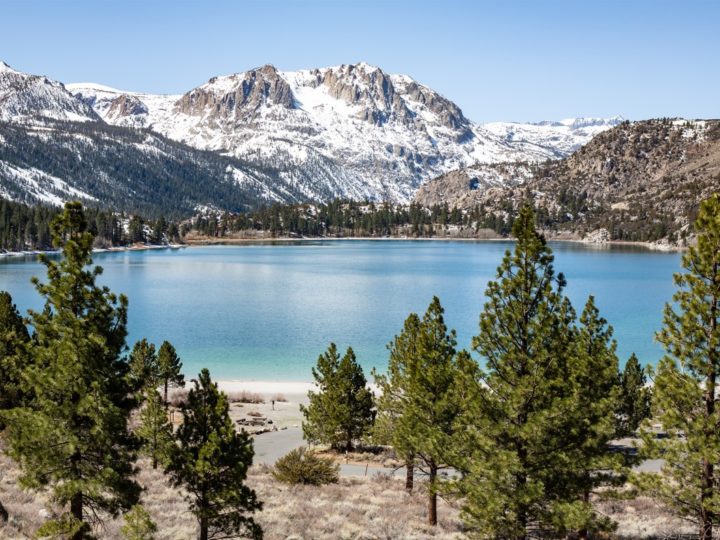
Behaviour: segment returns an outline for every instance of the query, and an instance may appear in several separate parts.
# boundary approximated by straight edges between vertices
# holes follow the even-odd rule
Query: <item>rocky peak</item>
[[[6,63],[4,61],[0,60],[0,73],[8,72],[19,73]]]
[[[205,84],[183,95],[176,104],[177,111],[188,115],[235,121],[249,120],[255,117],[263,105],[276,105],[289,109],[294,107],[294,99],[290,86],[274,66],[270,64],[244,72],[223,77],[214,77]]]
[[[96,121],[100,119],[90,106],[75,97],[66,89],[62,83],[52,80],[44,76],[32,75],[15,70],[3,62],[0,62],[0,119],[12,120],[25,119],[36,117],[47,117],[65,120],[85,121],[90,120]]]
[[[126,94],[122,94],[111,101],[107,114],[108,118],[112,120],[119,119],[125,117],[147,114],[148,110],[147,106],[139,99],[135,96]]]

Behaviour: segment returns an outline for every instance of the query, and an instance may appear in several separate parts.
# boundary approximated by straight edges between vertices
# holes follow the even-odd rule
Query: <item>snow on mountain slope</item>
[[[70,84],[67,88],[109,123],[133,127],[147,127],[192,146],[237,157],[274,176],[309,199],[345,198],[408,201],[423,182],[446,172],[473,164],[518,161],[536,162],[566,156],[612,123],[548,123],[540,125],[498,123],[485,125],[473,124],[454,103],[407,76],[386,74],[379,68],[364,63],[285,73],[270,65],[226,76],[216,77],[180,96],[161,96],[120,91],[92,84]]]
[[[616,116],[608,119],[596,118],[586,118],[568,119],[557,122],[524,123],[504,122],[497,122],[484,124],[484,128],[488,131],[514,147],[530,152],[536,149],[544,149],[553,148],[555,152],[554,158],[566,157],[585,144],[598,134],[619,124],[625,120],[621,116]]]
[[[216,77],[182,95],[157,95],[123,91],[92,83],[65,85],[44,77],[21,73],[0,62],[0,119],[27,130],[25,134],[10,130],[17,146],[5,149],[5,167],[0,172],[4,190],[19,195],[24,188],[32,198],[71,196],[71,191],[44,181],[47,191],[40,193],[25,180],[21,141],[26,141],[39,154],[26,161],[41,170],[42,153],[58,154],[58,174],[49,169],[44,172],[101,201],[126,204],[133,196],[113,177],[89,191],[90,178],[73,179],[70,171],[62,168],[57,148],[83,153],[85,163],[102,146],[117,170],[134,170],[144,181],[162,177],[166,183],[180,182],[181,171],[157,162],[169,147],[154,132],[187,146],[172,148],[174,164],[186,158],[209,164],[193,171],[195,179],[214,174],[223,185],[201,194],[196,192],[182,203],[217,204],[210,198],[236,190],[231,207],[242,206],[242,201],[291,202],[338,198],[409,201],[422,183],[443,173],[468,166],[522,161],[530,163],[563,157],[620,120],[578,120],[532,124],[497,123],[484,125],[472,123],[453,102],[405,75],[393,75],[365,63],[283,73],[270,65],[226,76]],[[201,154],[208,150],[216,157],[230,160],[230,170],[216,175],[221,163]],[[117,152],[121,148],[130,149],[145,169],[123,162],[131,158]],[[151,129],[146,142],[140,142],[128,130]],[[156,193],[148,183],[132,190]],[[115,147],[104,145],[108,139],[117,139]],[[126,183],[134,185],[137,179],[128,177]]]
[[[31,75],[15,70],[0,60],[0,120],[7,121],[11,120],[16,121],[45,117],[59,120],[82,121],[98,121],[99,117],[90,106],[78,100],[59,82],[50,80],[46,77]]]

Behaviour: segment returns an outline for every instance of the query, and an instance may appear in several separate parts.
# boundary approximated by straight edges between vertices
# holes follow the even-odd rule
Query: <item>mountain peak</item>
[[[14,69],[6,63],[4,61],[0,60],[0,73],[7,72],[19,73],[18,72],[18,71]]]

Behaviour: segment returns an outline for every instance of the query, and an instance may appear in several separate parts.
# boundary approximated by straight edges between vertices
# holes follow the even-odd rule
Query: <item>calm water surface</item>
[[[446,309],[446,322],[457,330],[459,347],[468,347],[477,330],[487,282],[493,278],[504,251],[513,245],[505,242],[372,241],[321,241],[308,243],[202,247],[174,250],[123,252],[97,254],[94,261],[105,269],[100,282],[129,297],[129,343],[145,336],[158,344],[166,338],[178,348],[188,374],[196,374],[201,367],[208,367],[217,379],[311,380],[310,368],[331,340],[342,349],[351,344],[365,368],[386,366],[386,345],[399,330],[410,311],[424,312],[433,295],[438,295]],[[663,304],[673,295],[672,274],[680,269],[680,255],[625,248],[595,248],[555,242],[556,268],[567,276],[569,297],[580,312],[589,293],[594,295],[602,314],[614,326],[621,363],[634,351],[644,363],[656,363],[663,351],[654,341],[654,333],[661,326]],[[9,290],[20,310],[41,308],[42,301],[29,282],[32,275],[44,276],[44,269],[33,257],[0,259],[0,289]]]

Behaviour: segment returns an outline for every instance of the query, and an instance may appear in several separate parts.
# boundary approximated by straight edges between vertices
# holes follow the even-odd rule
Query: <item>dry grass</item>
[[[439,505],[439,525],[436,529],[425,525],[426,500],[422,483],[413,495],[405,494],[403,480],[380,474],[367,478],[353,477],[340,479],[339,484],[322,486],[289,486],[274,480],[269,466],[256,466],[251,469],[247,483],[256,490],[265,507],[255,518],[263,527],[266,540],[292,539],[296,540],[349,539],[465,539],[457,508],[442,499]],[[152,469],[144,458],[139,463],[138,480],[145,489],[141,501],[158,525],[157,540],[194,540],[197,532],[195,519],[188,511],[182,490],[171,486],[161,471]],[[0,528],[0,539],[15,540],[32,538],[34,532],[43,521],[59,511],[52,504],[47,494],[22,491],[18,485],[19,472],[14,462],[0,452],[0,498],[10,514],[10,521]],[[694,527],[673,517],[657,502],[644,496],[630,501],[598,501],[598,509],[616,520],[619,525],[615,538],[642,538],[671,539],[694,533]],[[108,519],[102,527],[96,529],[97,538],[119,540],[122,519]]]
[[[264,510],[256,515],[256,519],[264,529],[266,540],[294,539],[298,540],[323,539],[440,539],[465,538],[460,533],[461,525],[455,509],[440,501],[440,525],[436,530],[426,525],[424,520],[426,499],[420,488],[412,497],[406,494],[401,480],[380,475],[369,478],[341,478],[340,483],[332,486],[288,486],[273,479],[268,467],[253,467],[247,483],[256,490],[264,505]],[[146,488],[141,501],[158,525],[157,540],[193,540],[197,533],[195,520],[188,511],[182,490],[172,487],[160,470],[152,470],[147,460],[141,460],[138,481]],[[11,540],[31,538],[35,530],[53,510],[46,495],[21,491],[17,484],[18,471],[14,463],[3,455],[0,460],[4,475],[0,484],[0,496],[11,516],[9,523],[0,529],[0,538]],[[119,539],[122,519],[108,519],[102,527],[95,530],[98,537],[105,539]]]
[[[273,401],[280,403],[284,403],[288,402],[288,400],[284,394],[279,393],[274,395],[271,399]]]

